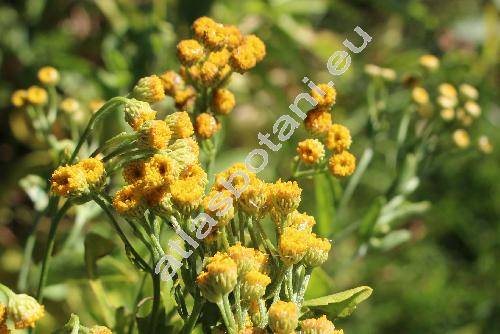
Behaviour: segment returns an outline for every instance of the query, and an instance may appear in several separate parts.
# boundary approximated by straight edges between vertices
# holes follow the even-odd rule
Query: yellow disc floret
[[[308,112],[306,117],[304,121],[305,127],[307,131],[314,135],[321,135],[326,133],[332,124],[332,120],[331,113],[327,109],[321,108],[315,108]]]
[[[45,66],[45,67],[40,68],[38,72],[38,78],[41,83],[47,85],[53,85],[57,84],[60,78],[59,72],[53,67],[49,66]]]
[[[354,171],[356,167],[356,158],[352,154],[347,151],[340,152],[342,153],[334,154],[329,160],[329,169],[331,173],[335,176],[339,177],[343,177],[351,175]]]
[[[206,139],[210,138],[216,134],[219,130],[221,126],[215,117],[207,113],[200,113],[196,118],[196,122],[195,126],[197,135],[202,139]]]
[[[323,158],[325,154],[324,146],[319,140],[315,139],[306,139],[306,140],[299,142],[296,150],[301,161],[307,164],[316,164],[320,162]]]
[[[343,125],[337,124],[333,124],[328,131],[325,141],[327,148],[338,153],[350,148],[352,141],[351,135],[349,129]]]
[[[291,302],[278,301],[272,305],[269,310],[269,320],[270,326],[274,333],[279,334],[289,334],[293,333],[298,325],[299,314],[298,310],[297,305]]]
[[[139,80],[133,89],[132,93],[136,99],[150,103],[158,102],[164,99],[165,94],[162,81],[157,75],[151,75],[153,76],[144,77]]]

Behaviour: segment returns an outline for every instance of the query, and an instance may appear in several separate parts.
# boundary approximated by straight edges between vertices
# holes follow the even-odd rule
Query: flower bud
[[[335,88],[333,86],[331,87],[327,84],[319,84],[318,87],[321,91],[322,92],[318,92],[315,88],[311,90],[311,96],[318,102],[317,107],[324,108],[330,108],[334,105],[336,101],[336,97],[337,93]]]
[[[256,60],[258,62],[262,61],[266,54],[266,47],[264,43],[263,43],[261,39],[254,35],[249,35],[244,38],[244,44],[248,45],[251,49]]]
[[[27,98],[28,102],[34,105],[43,105],[47,103],[48,99],[48,95],[46,90],[38,86],[31,86],[27,91]]]
[[[7,314],[13,321],[16,329],[21,329],[32,328],[35,326],[35,322],[42,318],[44,315],[44,307],[37,302],[34,298],[25,294],[13,294],[9,296],[9,300],[7,308]]]
[[[232,196],[230,192],[226,190],[222,191],[213,190],[204,198],[203,202],[204,212],[217,221],[217,226],[221,227],[227,225],[234,217],[235,213]]]
[[[172,96],[174,95],[176,91],[184,89],[185,87],[184,81],[181,76],[177,73],[173,71],[167,71],[160,75],[161,82],[162,80],[164,90],[167,95]]]
[[[333,124],[330,128],[327,133],[326,140],[326,144],[327,148],[334,151],[338,153],[350,148],[352,141],[351,135],[349,129],[342,125],[338,124]]]
[[[293,333],[298,325],[298,320],[299,316],[297,306],[291,302],[278,301],[272,305],[269,310],[269,320],[270,326],[274,333],[279,334],[289,334]]]
[[[307,131],[314,135],[321,135],[326,133],[332,124],[332,120],[331,113],[327,109],[321,108],[315,108],[308,112],[306,117],[304,121],[305,127]]]
[[[453,140],[457,146],[458,147],[462,149],[469,147],[470,143],[470,139],[469,135],[467,131],[463,129],[458,129],[454,131],[453,136]]]
[[[255,56],[252,46],[246,44],[242,44],[233,51],[230,58],[230,63],[233,70],[239,73],[243,73],[251,69],[255,66],[257,62],[257,58]]]
[[[438,86],[438,89],[441,95],[446,96],[452,98],[456,98],[457,96],[457,91],[454,86],[448,83],[443,83]]]
[[[106,175],[105,169],[104,165],[100,159],[96,158],[88,158],[80,161],[76,166],[82,169],[85,175],[86,182],[89,186],[91,191],[99,191],[105,183]]]
[[[202,113],[197,116],[196,121],[196,132],[199,137],[205,139],[211,138],[213,136],[220,130],[220,124],[215,117],[207,113]]]
[[[296,229],[290,227],[286,227],[281,235],[280,235],[278,247],[279,254],[281,259],[285,265],[290,266],[296,264],[302,260],[306,253],[308,249],[308,241],[311,234],[306,231],[300,231]]]
[[[139,127],[147,121],[154,120],[156,116],[156,112],[150,107],[149,103],[141,101],[134,99],[129,99],[127,103],[126,103],[124,107],[125,119],[128,124],[135,130],[139,130]]]
[[[188,138],[192,136],[194,132],[193,126],[190,118],[188,113],[184,111],[185,112],[175,112],[169,115],[164,119],[169,128],[171,132],[172,139]]]
[[[79,110],[80,106],[80,105],[76,99],[70,98],[65,98],[65,99],[61,101],[60,106],[61,109],[64,113],[69,114],[74,114]]]
[[[218,253],[210,259],[209,263],[206,267],[204,272],[199,275],[197,279],[197,283],[201,290],[203,295],[210,301],[216,303],[219,301],[222,296],[232,292],[237,282],[237,268],[236,263],[226,254],[222,253]]]
[[[25,90],[17,90],[13,92],[11,96],[11,102],[14,107],[19,108],[23,106],[24,106],[27,101],[28,97],[27,91]]]
[[[299,142],[296,150],[297,150],[300,160],[307,164],[316,164],[320,162],[323,158],[325,154],[324,146],[319,140],[315,139],[306,139],[306,140]]]
[[[428,54],[420,57],[419,61],[420,65],[429,70],[433,71],[439,68],[439,63],[440,63],[439,59],[436,56]]]
[[[283,216],[285,216],[290,213],[297,209],[300,203],[301,199],[301,195],[302,189],[298,185],[296,181],[292,181],[282,182],[280,178],[278,181],[271,186],[271,198],[273,207],[277,209]]]
[[[285,225],[287,227],[291,227],[300,231],[305,231],[310,232],[312,231],[312,227],[316,224],[315,220],[313,216],[310,216],[304,213],[300,213],[297,211],[293,211],[293,212],[287,215]]]
[[[351,175],[355,171],[356,165],[356,158],[352,154],[347,151],[342,152],[334,155],[329,159],[329,169],[332,175],[339,177],[343,177]]]
[[[479,97],[479,94],[477,90],[474,86],[467,84],[462,84],[459,86],[459,90],[462,95],[466,98],[468,99],[475,100]]]
[[[133,89],[132,93],[135,98],[141,101],[152,103],[160,101],[164,99],[165,95],[162,82],[160,78],[155,75],[151,75],[153,76],[144,77],[139,80]]]
[[[173,144],[168,147],[169,155],[178,162],[179,166],[181,170],[190,165],[198,163],[199,153],[199,147],[196,141],[192,138],[184,138],[176,140]]]
[[[478,146],[480,151],[485,154],[489,154],[493,152],[493,146],[490,140],[487,136],[482,135],[482,136],[479,137],[478,142]]]
[[[302,321],[301,326],[301,333],[306,334],[335,334],[335,327],[333,323],[327,319],[327,318],[324,314],[322,317],[315,319],[307,319]]]
[[[59,72],[53,67],[49,66],[45,66],[45,67],[40,68],[38,72],[38,78],[41,83],[47,85],[54,85],[58,83],[60,78]]]
[[[183,40],[178,43],[177,48],[178,56],[181,62],[186,65],[190,65],[202,59],[205,55],[204,49],[202,45],[200,45],[197,40],[192,39],[187,40]]]
[[[251,271],[259,271],[263,272],[267,270],[268,260],[267,254],[263,253],[256,249],[250,248],[243,246],[239,242],[234,245],[228,248],[227,252],[230,257],[234,260],[237,265],[238,271],[238,276],[243,277],[247,273]]]
[[[225,115],[230,113],[233,109],[236,103],[235,98],[232,92],[227,89],[218,89],[214,91],[212,98],[212,106],[215,112],[219,114]]]
[[[307,240],[308,246],[303,260],[305,265],[312,267],[316,267],[322,265],[328,258],[328,254],[331,248],[331,244],[327,239],[315,237],[317,236],[311,233],[311,237]]]
[[[429,95],[427,91],[424,88],[420,87],[414,87],[412,91],[412,97],[415,102],[420,105],[425,105],[429,103]]]
[[[256,178],[252,178],[247,188],[243,191],[238,199],[238,205],[241,210],[250,216],[254,217],[258,217],[264,215],[266,208],[267,201],[268,197],[267,187],[266,183]]]
[[[271,283],[271,279],[267,275],[263,274],[255,270],[253,270],[246,273],[243,277],[241,292],[243,299],[250,300],[255,300],[263,297],[266,291],[266,287]]]
[[[191,86],[188,86],[184,89],[175,91],[174,98],[176,107],[181,110],[186,110],[191,111],[194,104],[196,100],[196,93],[195,89]]]
[[[170,187],[172,197],[172,201],[178,210],[185,215],[189,215],[193,212],[198,209],[201,204],[204,192],[204,188],[199,185],[195,180],[175,180]]]
[[[171,131],[169,127],[165,121],[159,120],[151,120],[143,123],[138,130],[139,136],[139,144],[144,147],[159,150],[166,148],[168,144],[171,137]]]

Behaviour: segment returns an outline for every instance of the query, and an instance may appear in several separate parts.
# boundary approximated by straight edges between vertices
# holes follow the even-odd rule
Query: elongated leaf
[[[411,233],[407,230],[397,230],[391,232],[382,238],[380,239],[375,239],[371,241],[372,247],[379,249],[383,251],[387,251],[392,249],[406,242],[411,239]]]
[[[375,225],[378,220],[383,207],[386,201],[385,197],[377,197],[370,208],[363,218],[362,222],[359,229],[359,235],[364,241],[368,240],[371,236],[374,229]]]
[[[317,309],[327,314],[328,316],[333,318],[338,317],[345,317],[350,315],[360,303],[369,298],[372,293],[373,289],[367,286],[363,286],[330,295],[310,300],[305,301],[303,305],[312,309]]]

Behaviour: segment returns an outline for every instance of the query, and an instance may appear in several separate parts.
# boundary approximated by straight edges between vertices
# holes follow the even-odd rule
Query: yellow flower
[[[459,90],[460,92],[465,98],[473,100],[476,100],[479,96],[478,90],[473,86],[469,84],[462,84],[459,86]]]
[[[223,25],[216,22],[210,18],[206,17],[201,17],[196,20],[193,24],[193,28],[196,39],[204,43],[208,48],[213,49],[217,49],[223,47],[225,43],[226,39],[226,33]]]
[[[78,111],[78,110],[80,106],[77,100],[73,98],[66,98],[62,100],[60,104],[60,107],[62,111],[68,114],[72,114]]]
[[[303,260],[306,266],[315,267],[319,266],[325,262],[328,258],[328,254],[331,248],[330,242],[326,239],[322,238],[318,238],[315,234],[311,234],[307,241],[308,244],[306,253]]]
[[[381,73],[380,73],[382,78],[388,81],[392,81],[396,80],[397,76],[396,72],[392,69],[388,68],[381,68]]]
[[[172,139],[188,138],[192,136],[194,132],[193,126],[190,118],[188,112],[182,111],[184,112],[175,112],[171,114],[166,117],[165,121],[170,129],[172,135]]]
[[[180,168],[178,164],[174,159],[167,155],[156,154],[144,165],[144,184],[146,188],[150,187],[154,187],[162,185],[169,185],[178,177],[180,172]]]
[[[162,80],[164,90],[167,95],[172,96],[174,95],[177,90],[181,90],[185,88],[184,83],[184,81],[180,75],[174,71],[167,71],[160,75],[161,82]]]
[[[25,294],[13,294],[9,297],[9,301],[7,307],[7,314],[13,321],[16,329],[22,329],[31,328],[35,327],[35,322],[42,318],[44,315],[44,307],[37,302],[34,298]]]
[[[183,110],[189,110],[192,105],[194,105],[194,102],[196,98],[196,93],[193,87],[189,86],[184,89],[180,89],[175,91],[174,97],[175,103],[177,108]]]
[[[48,99],[48,95],[46,90],[38,86],[31,86],[27,91],[27,99],[31,104],[36,105],[43,105],[47,103]]]
[[[338,124],[333,124],[330,128],[327,133],[326,140],[325,140],[327,148],[334,151],[338,153],[350,148],[352,141],[351,135],[349,129],[342,125]]]
[[[324,108],[328,108],[332,107],[335,103],[336,101],[336,97],[337,93],[335,88],[333,87],[328,86],[328,84],[319,84],[318,87],[322,90],[322,94],[313,89],[311,91],[311,96],[318,102],[317,107]]]
[[[442,109],[440,113],[442,119],[446,121],[450,121],[454,119],[455,117],[455,113],[454,109]]]
[[[466,130],[462,129],[458,129],[454,131],[453,135],[453,139],[455,143],[459,148],[464,149],[470,146],[470,139],[469,135]]]
[[[100,159],[96,158],[88,158],[80,161],[76,166],[82,169],[84,173],[86,181],[89,185],[92,190],[96,190],[101,188],[105,181],[105,169],[104,165]]]
[[[235,98],[232,92],[227,89],[218,89],[213,92],[212,98],[212,107],[216,113],[225,115],[230,113],[233,109],[236,103]]]
[[[448,83],[443,83],[438,86],[438,89],[441,95],[446,96],[452,98],[456,98],[457,96],[457,91],[454,86]]]
[[[234,164],[226,170],[215,175],[214,189],[221,190],[226,189],[222,186],[221,182],[225,180],[229,182],[230,177],[232,179],[231,182],[236,190],[241,190],[245,184],[245,178],[241,174],[248,176],[249,181],[256,177],[254,173],[250,172],[242,162]]]
[[[195,164],[190,164],[184,167],[184,168],[180,174],[179,178],[182,180],[191,180],[195,182],[200,186],[204,188],[205,188],[208,182],[208,178],[206,173],[202,167],[197,163],[193,163]]]
[[[170,187],[171,192],[172,196],[172,200],[174,204],[180,212],[186,215],[190,214],[198,208],[201,204],[204,193],[204,187],[202,187],[195,181],[197,180],[188,179],[186,180],[177,180],[172,183]]]
[[[482,135],[482,136],[479,137],[478,142],[478,146],[481,152],[488,154],[492,153],[493,149],[493,146],[487,136]]]
[[[165,98],[165,94],[162,81],[157,75],[151,75],[153,76],[144,77],[139,80],[133,89],[132,93],[136,99],[150,103],[158,102]]]
[[[79,197],[85,195],[89,193],[89,186],[86,180],[86,175],[82,168],[74,165],[72,166],[61,166],[56,169],[53,173],[51,179],[51,190],[55,193],[60,196],[69,197]]]
[[[236,26],[232,25],[224,25],[223,28],[223,33],[225,37],[225,47],[231,50],[237,47],[241,44],[243,40],[243,36],[241,32]]]
[[[204,86],[210,87],[214,85],[219,78],[219,67],[215,64],[209,61],[205,61],[201,66],[199,75],[202,82]]]
[[[298,325],[299,312],[296,304],[290,302],[278,301],[272,305],[269,310],[269,320],[270,326],[274,333],[279,334],[289,334],[293,333]]]
[[[125,119],[130,126],[135,130],[138,130],[141,125],[147,121],[154,120],[156,116],[156,112],[150,107],[149,103],[141,101],[134,99],[129,99],[127,104],[126,103],[124,107]]]
[[[113,334],[113,332],[108,328],[104,326],[94,326],[90,328],[89,333],[90,334]]]
[[[166,148],[171,137],[171,131],[168,125],[165,121],[159,120],[151,120],[143,123],[138,131],[139,133],[139,143],[144,146],[150,148],[154,149],[159,150]]]
[[[268,195],[266,183],[259,179],[255,177],[250,180],[250,183],[247,188],[243,191],[238,199],[238,204],[240,209],[247,214],[254,217],[262,217],[266,210],[267,199]]]
[[[219,302],[222,296],[232,292],[237,282],[237,268],[236,263],[226,254],[222,253],[218,253],[210,258],[208,264],[205,269],[206,271],[201,272],[197,279],[197,283],[203,295],[210,301],[215,303]]]
[[[148,189],[147,190],[143,189],[143,195],[150,210],[151,210],[156,214],[160,216],[169,216],[173,215],[175,211],[173,206],[172,197],[169,191],[170,189],[168,185],[163,185]]]
[[[183,40],[177,44],[177,48],[178,56],[180,60],[183,64],[190,65],[202,59],[205,55],[204,49],[202,45],[200,45],[197,40],[192,39],[187,40]]]
[[[267,287],[271,282],[270,277],[256,270],[253,270],[246,273],[243,277],[241,290],[241,294],[243,299],[250,300],[255,300],[263,297],[265,293]]]
[[[325,134],[332,125],[332,120],[331,113],[327,109],[321,108],[315,108],[307,113],[307,116],[304,121],[305,127],[307,131],[314,135],[320,135]]]
[[[299,155],[299,157],[304,163],[309,164],[316,164],[320,162],[323,158],[325,154],[324,146],[319,140],[315,139],[306,139],[306,140],[299,142],[296,150]]]
[[[429,70],[435,70],[439,68],[439,63],[440,63],[439,59],[436,56],[428,54],[420,57],[419,61],[420,65]]]
[[[208,139],[215,135],[220,129],[220,124],[215,117],[207,113],[202,113],[197,116],[196,120],[196,124],[195,126],[197,135],[203,139]]]
[[[356,167],[356,158],[352,154],[347,151],[342,152],[334,155],[329,159],[329,167],[330,171],[334,176],[341,177],[347,176],[351,175],[354,171]]]
[[[138,217],[142,215],[144,211],[143,199],[140,190],[138,186],[133,184],[134,185],[128,185],[124,187],[117,191],[113,199],[113,205],[116,211],[120,214],[124,216],[134,218]]]
[[[284,231],[280,235],[278,247],[279,253],[281,259],[285,265],[290,266],[299,262],[304,258],[308,249],[308,241],[311,235],[308,231],[302,230],[298,230],[294,228],[290,227],[285,227]]]
[[[248,45],[251,49],[256,60],[258,62],[262,61],[266,54],[266,47],[265,45],[261,39],[254,35],[249,35],[244,38],[244,44]]]
[[[243,73],[255,67],[257,60],[252,46],[247,44],[243,44],[238,47],[231,53],[230,62],[231,66],[233,70],[239,73]]]
[[[334,334],[335,327],[333,323],[327,319],[327,318],[324,314],[322,317],[315,319],[306,319],[301,322],[301,329],[303,334]]]
[[[239,242],[234,245],[228,248],[227,253],[235,262],[237,265],[238,277],[243,277],[247,272],[253,271],[266,272],[268,264],[268,255],[258,250],[253,248],[249,248],[242,245]]]
[[[298,230],[303,230],[308,232],[312,232],[312,227],[316,224],[314,216],[310,216],[305,213],[300,213],[297,211],[293,211],[293,212],[287,215],[285,225],[287,227],[291,227]]]
[[[41,83],[47,85],[53,85],[57,84],[60,78],[59,72],[53,67],[49,66],[45,66],[45,67],[40,68],[38,72],[38,78]]]
[[[125,181],[129,184],[133,184],[141,180],[145,177],[146,172],[145,167],[146,169],[146,163],[142,160],[133,160],[125,165],[122,171],[122,175]]]
[[[477,118],[481,115],[481,108],[476,102],[472,101],[467,101],[464,106],[465,109],[472,117]]]
[[[284,216],[292,212],[297,209],[300,203],[302,189],[297,185],[299,184],[295,181],[282,182],[280,178],[278,181],[271,186],[271,198],[273,206],[276,209]]]
[[[28,94],[26,90],[15,90],[11,96],[11,102],[14,107],[19,108],[23,106],[26,102],[28,97]]]
[[[439,105],[443,108],[447,108],[449,109],[454,108],[457,104],[458,102],[456,97],[452,96],[450,96],[442,95],[438,97],[437,101]]]
[[[218,222],[217,226],[221,227],[227,225],[234,217],[235,213],[233,201],[231,194],[228,190],[221,191],[213,190],[204,198],[203,202],[204,212],[210,216]],[[217,208],[213,210],[209,206]],[[217,200],[213,199],[217,196]]]
[[[429,95],[427,91],[422,87],[418,87],[418,86],[412,89],[412,97],[415,102],[420,105],[425,105],[429,103]]]

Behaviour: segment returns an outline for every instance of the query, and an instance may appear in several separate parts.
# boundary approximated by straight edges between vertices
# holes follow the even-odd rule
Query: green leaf
[[[330,295],[310,300],[304,302],[303,306],[313,309],[317,309],[325,313],[330,317],[345,317],[350,315],[360,303],[369,298],[372,293],[373,289],[367,286],[363,286]]]
[[[368,240],[371,236],[375,226],[378,220],[383,207],[385,205],[386,201],[385,197],[381,196],[381,197],[376,198],[366,214],[364,216],[361,224],[359,230],[359,235],[364,241]]]
[[[334,203],[334,198],[331,187],[326,175],[322,174],[319,174],[314,177],[315,192],[316,200],[316,209],[317,227],[319,234],[326,236],[331,235],[333,223],[332,220],[335,214]]]
[[[101,236],[95,233],[89,233],[86,237],[84,242],[85,250],[85,263],[88,274],[90,278],[94,278],[96,273],[97,266],[96,265],[97,260],[109,254],[114,250],[115,246],[114,242],[111,240]]]
[[[407,230],[397,230],[391,232],[382,238],[378,239],[374,239],[370,241],[372,247],[383,251],[387,251],[392,249],[406,242],[411,239],[411,233]]]

